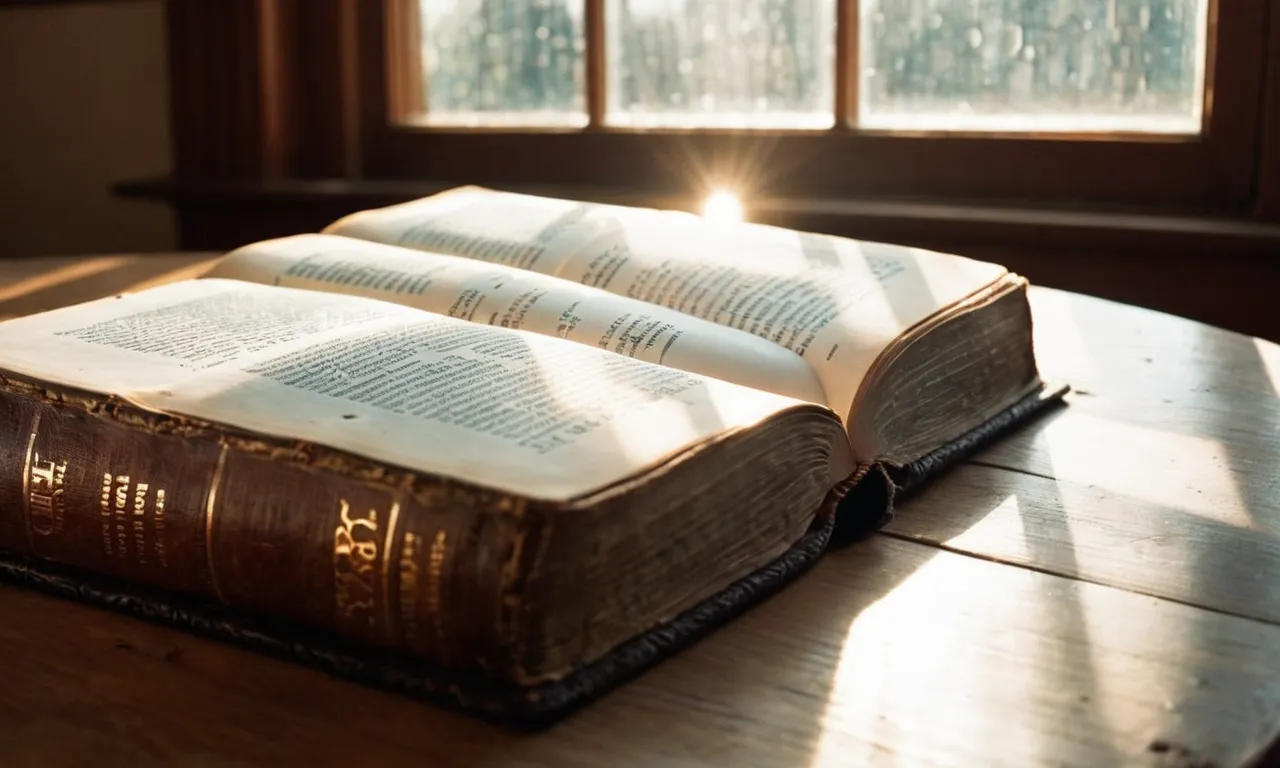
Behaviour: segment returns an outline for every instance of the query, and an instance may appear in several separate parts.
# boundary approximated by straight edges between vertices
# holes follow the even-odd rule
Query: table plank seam
[[[876,534],[895,540],[919,545],[993,564],[1017,568],[1049,576],[1062,578],[1108,589],[1112,589],[1237,619],[1241,619],[1268,626],[1280,626],[1280,622],[1245,613],[1203,604],[1110,582],[1085,577],[1078,574],[1067,573],[1050,568],[1004,558],[998,556],[964,549],[921,537],[889,530],[881,530]]]
[[[1007,471],[1047,480],[1058,481],[1055,477],[1023,468],[1005,465],[994,462],[980,460],[970,459],[963,463],[970,465]]]

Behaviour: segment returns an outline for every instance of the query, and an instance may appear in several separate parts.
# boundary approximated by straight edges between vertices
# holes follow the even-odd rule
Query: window
[[[511,184],[594,185],[683,192],[722,184],[757,198],[867,197],[1103,207],[1160,205],[1199,210],[1241,211],[1253,194],[1267,0],[389,0],[361,5],[371,47],[360,50],[365,83],[375,84],[364,122],[362,153],[376,176]]]
[[[1161,133],[1195,135],[1201,132],[1207,43],[1209,0],[990,0],[954,2],[902,2],[898,0],[864,0],[860,26],[860,123],[873,128],[942,130]]]
[[[542,2],[511,0],[471,2],[466,0],[420,0],[421,48],[419,55],[423,73],[425,118],[435,124],[559,126],[586,125],[587,119],[584,67],[585,40],[582,4],[557,0]]]
[[[800,229],[912,244],[999,261],[1038,282],[1187,314],[1255,334],[1265,329],[1265,305],[1240,299],[1250,287],[1273,285],[1280,218],[1280,3],[1271,0],[335,0],[166,2],[174,146],[172,174],[119,185],[123,194],[167,200],[175,207],[183,248],[224,250],[258,239],[319,229],[353,210],[398,202],[464,183],[628,204],[698,208],[716,186],[737,192],[748,218]],[[730,27],[740,48],[721,46]]]
[[[219,3],[166,3],[172,69],[176,176],[185,183],[219,180],[338,178],[360,182],[366,200],[460,182],[658,204],[700,201],[710,186],[731,186],[750,202],[749,213],[823,210],[796,225],[824,226],[856,205],[941,205],[984,209],[1033,208],[1212,216],[1277,210],[1280,96],[1280,49],[1280,12],[1272,0],[306,0],[229,0]]]
[[[602,33],[586,35],[582,0],[418,0],[425,110],[409,118],[429,125],[503,126],[587,126],[589,98],[602,98],[603,125],[638,128],[826,129],[849,117],[854,125],[870,129],[918,131],[1149,133],[1193,136],[1201,133],[1210,0],[863,0],[847,19],[859,32],[837,58],[837,0],[605,0]],[[604,91],[587,93],[584,61],[587,46],[604,49]],[[837,115],[836,70],[849,71],[859,97],[848,115]]]
[[[641,128],[829,128],[834,124],[835,60],[835,0],[608,0],[604,14],[606,74],[604,123]]]

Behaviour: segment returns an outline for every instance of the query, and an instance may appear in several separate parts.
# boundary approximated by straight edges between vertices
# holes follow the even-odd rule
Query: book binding
[[[820,514],[811,529],[781,556],[684,612],[615,647],[611,652],[558,680],[527,687],[435,666],[402,654],[359,646],[289,623],[170,593],[0,552],[0,579],[229,643],[356,682],[422,699],[514,728],[540,729],[551,725],[693,643],[775,593],[813,566],[827,549],[875,532],[892,518],[894,504],[968,456],[1063,401],[1065,386],[1033,393],[968,434],[905,466],[867,465],[838,498],[834,514]]]

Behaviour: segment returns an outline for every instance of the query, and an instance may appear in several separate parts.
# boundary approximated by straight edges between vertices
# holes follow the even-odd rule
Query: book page
[[[567,500],[617,483],[703,442],[752,425],[803,402],[536,334],[481,325],[369,299],[214,279],[188,281],[0,323],[0,368],[54,383],[120,397],[148,409],[187,416],[294,440],[313,442],[407,468],[438,474],[532,498]]]
[[[502,194],[480,187],[461,187],[423,199],[347,216],[324,229],[323,233],[393,244],[425,251],[450,254],[552,275],[559,273],[566,258],[574,254],[595,249],[609,238],[615,223],[598,215],[602,206],[555,198]]]
[[[828,401],[813,371],[803,360],[760,338],[666,308],[563,279],[502,264],[408,249],[332,235],[308,234],[255,243],[233,252],[213,266],[206,276],[238,279],[274,285],[363,296],[394,302],[469,321],[556,336],[630,357],[822,404]]]
[[[832,408],[843,415],[849,412],[861,383],[878,356],[907,330],[1008,276],[1003,266],[908,247],[858,241],[755,224],[717,224],[688,213],[558,201],[476,188],[463,188],[434,197],[351,215],[325,231],[418,248],[428,248],[484,260],[500,260],[517,234],[502,222],[519,220],[519,230],[554,252],[529,261],[529,268],[681,312],[766,339],[806,361],[818,376]]]

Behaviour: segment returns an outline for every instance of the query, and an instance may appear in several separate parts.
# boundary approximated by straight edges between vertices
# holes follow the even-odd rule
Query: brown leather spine
[[[0,376],[0,549],[195,596],[331,631],[344,639],[402,650],[444,666],[503,672],[513,664],[508,593],[522,581],[521,532],[526,529],[523,503],[510,497],[373,464],[337,451],[222,430],[215,426],[146,412],[95,396],[54,391],[34,383]]]

